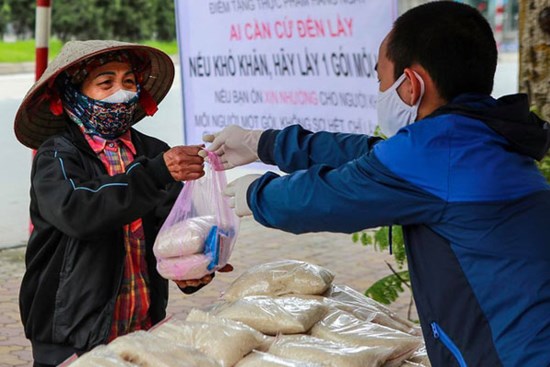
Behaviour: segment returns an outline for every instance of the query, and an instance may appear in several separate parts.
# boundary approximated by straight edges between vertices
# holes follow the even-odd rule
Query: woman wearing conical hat
[[[138,132],[131,127],[144,117],[155,113],[158,104],[170,89],[174,75],[173,63],[165,53],[151,47],[113,41],[73,41],[67,43],[42,76],[28,92],[17,113],[14,126],[17,139],[29,148],[37,149],[32,168],[30,213],[33,226],[26,253],[26,272],[21,285],[20,308],[26,335],[31,341],[36,366],[56,365],[75,353],[80,354],[98,345],[135,330],[146,330],[164,318],[168,295],[168,282],[158,274],[152,248],[156,236],[182,186],[181,181],[194,180],[204,175],[203,158],[198,155],[200,146],[178,146],[170,149],[166,143]],[[191,293],[210,281],[211,275],[199,280],[177,283],[184,292]]]

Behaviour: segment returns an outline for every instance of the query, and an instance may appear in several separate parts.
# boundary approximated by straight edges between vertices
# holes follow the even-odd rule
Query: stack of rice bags
[[[254,352],[239,362],[238,367],[274,366],[320,366],[335,367],[374,366],[399,367],[424,345],[418,329],[413,324],[396,316],[392,311],[348,287],[331,284],[335,275],[319,266],[299,261],[283,260],[253,267],[236,279],[223,295],[223,300],[209,310],[210,314],[244,323],[265,334],[276,337],[266,352]]]
[[[398,317],[385,307],[346,286],[332,285],[333,274],[325,268],[299,261],[284,260],[253,267],[239,277],[226,291],[221,300],[204,311],[193,309],[185,320],[168,320],[147,333],[137,332],[118,338],[109,345],[100,347],[80,358],[72,366],[166,366],[275,367],[281,366],[292,367],[413,367],[430,366],[417,328],[409,322]],[[100,364],[93,353],[108,356],[110,364]]]

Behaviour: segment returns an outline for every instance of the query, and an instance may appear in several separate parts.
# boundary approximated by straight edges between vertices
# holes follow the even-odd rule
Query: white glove
[[[240,217],[252,215],[252,211],[249,207],[247,200],[247,192],[249,187],[251,183],[263,175],[256,174],[250,174],[239,178],[229,183],[223,193],[229,200],[229,206],[235,210],[235,214]]]
[[[212,143],[207,149],[214,152],[219,156],[225,170],[250,163],[259,160],[257,150],[260,137],[263,132],[262,130],[252,130],[244,129],[237,125],[229,125],[222,130],[212,135],[203,135],[203,141]]]

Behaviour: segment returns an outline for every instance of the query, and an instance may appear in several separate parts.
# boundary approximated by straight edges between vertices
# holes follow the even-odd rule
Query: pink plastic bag
[[[198,279],[205,275],[210,274],[226,265],[230,258],[237,235],[239,222],[233,211],[229,206],[227,198],[222,194],[227,184],[224,171],[217,155],[209,151],[205,166],[205,176],[200,179],[186,182],[158,235],[153,248],[157,259],[157,269],[163,277],[175,280],[183,280]],[[189,228],[191,233],[182,234],[182,228]],[[169,257],[162,254],[182,254],[179,256]],[[198,221],[202,223],[199,227],[193,224]],[[179,237],[174,239],[174,233]],[[182,248],[173,248],[180,245]]]

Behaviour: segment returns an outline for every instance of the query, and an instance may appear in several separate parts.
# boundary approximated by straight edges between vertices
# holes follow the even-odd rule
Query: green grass
[[[7,42],[0,42],[0,63],[34,62],[35,58],[35,40],[23,40],[25,41]],[[139,43],[160,49],[170,55],[176,55],[178,52],[177,42],[175,41],[166,42],[154,41],[144,41]],[[51,39],[49,47],[49,58],[50,60],[58,54],[62,46],[62,42],[57,39]]]

